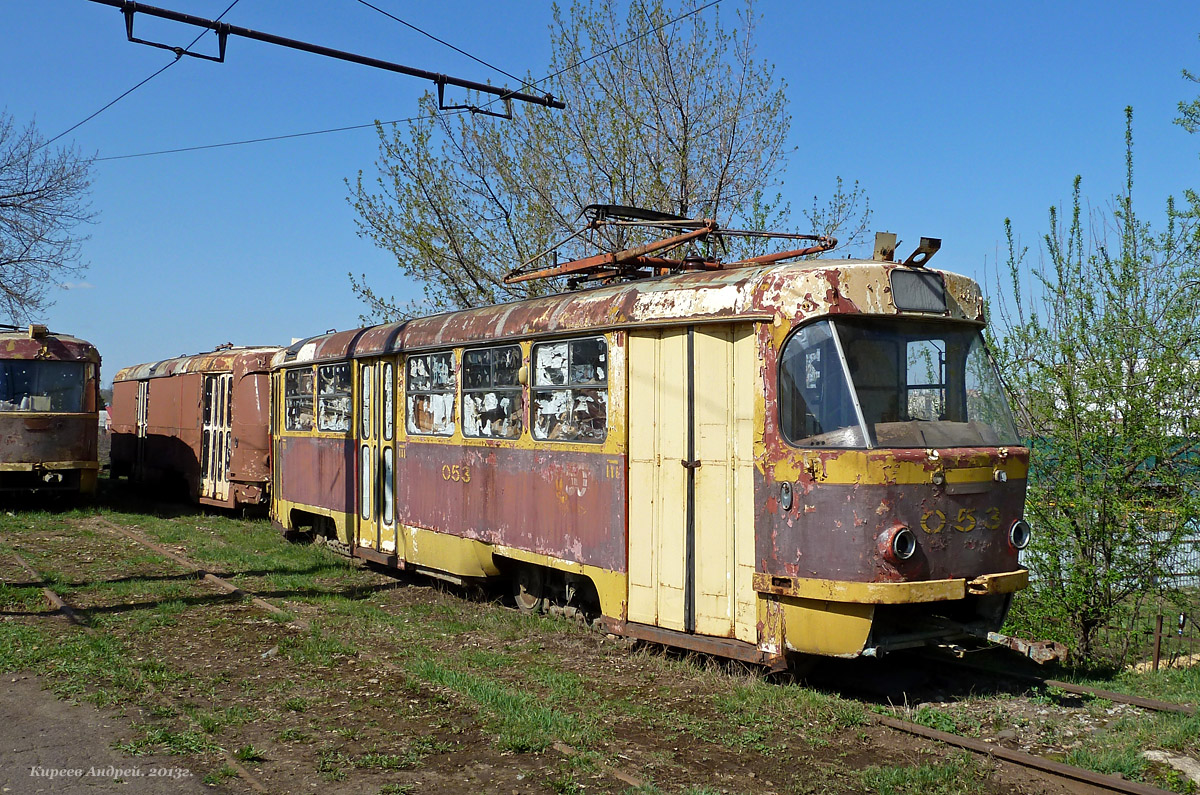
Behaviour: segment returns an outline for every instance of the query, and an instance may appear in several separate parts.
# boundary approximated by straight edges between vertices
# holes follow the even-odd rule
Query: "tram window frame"
[[[609,381],[610,372],[609,343],[604,335],[590,336],[555,340],[534,344],[531,349],[531,367],[533,371],[530,400],[530,433],[537,441],[588,444],[603,444],[608,437]],[[542,410],[546,402],[563,403],[561,397],[553,396],[555,392],[567,394],[565,411],[557,412],[554,426],[545,429],[539,418],[552,412]],[[580,399],[585,397],[582,393],[589,393],[585,399],[599,400],[600,412],[581,422],[574,420]],[[599,343],[599,351],[593,365],[577,363],[576,350],[589,343]],[[541,362],[541,352],[565,346],[566,360],[562,365]],[[551,436],[557,429],[569,425],[560,418],[568,412],[576,429],[571,435]],[[601,424],[599,435],[585,436],[578,431],[590,418],[594,433],[596,417]],[[598,378],[594,375],[590,380],[578,378],[582,368],[589,367],[603,372]],[[561,383],[548,374],[559,370],[563,372]]]
[[[831,318],[821,318],[794,329],[779,348],[776,366],[777,392],[776,409],[779,431],[784,440],[793,447],[823,449],[864,449],[872,446],[864,430],[857,395],[847,372],[837,328]],[[803,368],[795,373],[802,376],[803,385],[792,382],[791,388],[785,379],[790,372],[789,361],[791,356],[802,356]],[[820,400],[815,404],[804,392],[817,392]],[[796,433],[797,416],[805,433]],[[814,340],[801,342],[800,337],[813,334]],[[793,345],[804,345],[793,354],[789,351]],[[832,420],[838,427],[824,428]],[[803,416],[796,414],[794,408],[802,409]]]
[[[335,362],[318,366],[315,384],[317,392],[316,428],[318,432],[345,435],[350,435],[353,429],[353,416],[351,367],[349,362]],[[326,416],[328,407],[330,418],[340,413],[344,423],[344,427],[328,426]],[[326,384],[331,388],[326,392]]]
[[[315,389],[316,377],[315,368],[310,366],[288,368],[284,372],[283,404],[282,408],[284,419],[284,432],[311,433],[316,426],[316,412]],[[298,422],[304,415],[303,410],[307,406],[308,425]],[[305,380],[307,380],[307,395],[302,394]],[[299,412],[293,412],[293,406],[300,407]]]
[[[522,437],[525,425],[525,387],[520,382],[520,370],[523,365],[523,353],[519,344],[464,349],[461,370],[462,408],[462,429],[464,438],[473,438],[512,440]],[[502,410],[503,400],[516,400],[515,411],[505,411],[503,418],[509,421],[508,432],[498,434],[484,433],[483,428],[492,426],[495,421],[481,420],[476,423],[475,433],[470,431],[468,417],[476,399],[486,404],[490,396],[496,404],[490,408],[482,406],[474,411],[474,416],[481,418],[486,411]],[[515,364],[511,358],[502,364],[497,360],[500,354],[515,357]],[[481,355],[486,355],[486,362],[471,361]]]
[[[444,437],[453,436],[457,428],[458,380],[459,367],[455,350],[410,354],[405,361],[405,428],[409,435]],[[433,406],[439,396],[449,396],[449,410],[445,412],[445,422],[439,431],[436,421],[429,430],[416,427],[415,420],[418,413],[415,403],[417,399],[428,398],[427,406]],[[443,374],[433,369],[434,359],[448,357],[449,368]],[[424,361],[424,374],[413,375],[413,365]],[[443,375],[442,380],[434,380]]]

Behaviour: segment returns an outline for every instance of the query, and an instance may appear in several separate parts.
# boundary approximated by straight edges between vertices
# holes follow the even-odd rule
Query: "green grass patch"
[[[599,733],[597,727],[587,719],[555,708],[528,690],[487,677],[454,669],[434,660],[411,661],[408,668],[411,674],[431,684],[447,687],[470,699],[491,719],[491,729],[497,733],[497,744],[501,749],[519,752],[540,752],[557,740],[574,745],[586,745],[596,739]]]
[[[235,758],[241,762],[254,763],[260,762],[266,759],[265,752],[249,744],[238,747],[234,752]]]
[[[279,642],[280,651],[294,662],[304,666],[331,667],[337,659],[357,655],[357,647],[331,635],[326,634],[315,624],[307,635],[297,638],[288,636]]]
[[[912,766],[872,766],[858,772],[859,781],[865,789],[877,795],[968,795],[972,793],[983,792],[989,775],[977,759],[965,753],[953,755],[947,760]]]
[[[1106,749],[1084,748],[1074,749],[1065,756],[1063,761],[1068,764],[1106,774],[1123,776],[1131,780],[1142,781],[1150,763],[1140,755],[1140,749],[1129,747]]]
[[[212,786],[218,786],[230,779],[237,777],[237,772],[230,765],[226,763],[216,770],[205,775],[202,780],[205,785]]]
[[[133,726],[141,735],[130,742],[114,746],[119,750],[130,755],[143,755],[158,751],[173,755],[192,755],[218,751],[219,747],[202,732],[188,729],[177,731],[165,727],[141,724]]]

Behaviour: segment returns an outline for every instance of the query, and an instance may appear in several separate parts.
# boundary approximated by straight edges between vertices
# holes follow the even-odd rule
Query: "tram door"
[[[204,391],[201,448],[201,482],[200,497],[226,502],[230,493],[229,468],[231,456],[231,425],[232,373],[206,374],[204,378]]]
[[[754,329],[748,324],[663,329],[631,333],[628,346],[629,418],[628,620],[685,632],[757,642],[755,603],[752,581],[754,568],[753,479],[754,400],[762,394],[756,370]]]
[[[357,545],[387,554],[395,554],[399,546],[398,526],[395,520],[395,394],[396,374],[394,360],[372,359],[359,362],[357,388],[357,442],[358,524]]]
[[[133,470],[133,479],[140,480],[145,478],[146,443],[148,424],[148,402],[149,380],[139,380],[135,412],[136,416],[136,433],[135,452]]]

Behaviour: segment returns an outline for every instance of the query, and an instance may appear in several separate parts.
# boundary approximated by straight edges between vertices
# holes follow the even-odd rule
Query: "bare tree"
[[[392,318],[432,309],[476,306],[533,295],[556,286],[536,283],[504,285],[504,273],[577,230],[582,209],[593,203],[632,205],[689,217],[713,217],[726,226],[744,224],[788,232],[791,209],[777,194],[790,147],[787,87],[768,62],[755,59],[754,32],[759,19],[749,1],[729,28],[715,12],[693,13],[697,0],[685,0],[681,9],[671,9],[661,0],[630,3],[623,17],[611,2],[576,0],[566,12],[554,6],[549,89],[568,106],[562,111],[535,106],[515,108],[511,122],[468,114],[439,116],[431,99],[426,99],[427,116],[403,128],[380,130],[381,152],[374,184],[360,173],[350,188],[361,234],[395,255],[401,270],[424,287],[425,301],[400,307],[351,275],[355,290],[375,318]],[[827,207],[815,201],[806,232],[863,231],[870,207],[857,182],[849,189],[840,180]],[[613,249],[638,241],[610,236],[601,243]],[[579,241],[563,250],[564,257],[584,254]]]
[[[78,259],[81,242],[87,238],[76,233],[76,228],[94,217],[87,199],[90,183],[91,159],[83,156],[73,147],[49,149],[33,123],[18,131],[10,114],[0,110],[0,312],[15,320],[25,319],[53,303],[48,296],[49,290],[59,285],[63,278],[87,269]]]

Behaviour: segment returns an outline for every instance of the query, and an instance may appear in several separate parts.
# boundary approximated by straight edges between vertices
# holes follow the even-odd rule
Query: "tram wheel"
[[[521,612],[532,613],[542,612],[546,606],[545,589],[545,579],[541,568],[533,565],[519,565],[514,573],[513,582],[513,594],[516,605]]]

